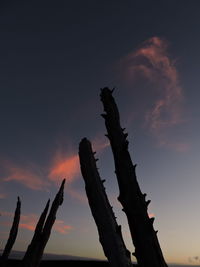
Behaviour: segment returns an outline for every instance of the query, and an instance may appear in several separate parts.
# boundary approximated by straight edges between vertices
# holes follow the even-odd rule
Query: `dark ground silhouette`
[[[94,261],[70,260],[45,260],[40,262],[40,267],[76,267],[74,266],[81,267],[109,267],[109,263],[105,261]],[[20,267],[21,260],[8,260],[8,265],[5,267]],[[134,265],[132,266],[136,267],[136,265]]]
[[[40,262],[40,267],[55,267],[53,266],[60,267],[73,267],[78,266],[76,267],[82,266],[82,267],[86,266],[90,267],[94,266],[101,267],[109,267],[108,262],[104,262],[90,261],[75,261],[71,260],[67,261],[63,260],[45,260]],[[8,263],[9,264],[5,267],[20,267],[21,261],[19,260],[9,260]]]

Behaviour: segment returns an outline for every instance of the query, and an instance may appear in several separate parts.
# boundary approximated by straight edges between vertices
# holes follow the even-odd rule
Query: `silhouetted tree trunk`
[[[40,217],[36,226],[35,230],[34,235],[30,244],[24,256],[23,261],[23,266],[33,266],[30,264],[34,264],[34,262],[36,258],[38,253],[39,245],[38,245],[41,239],[43,229],[45,221],[49,207],[50,201],[49,199],[48,201],[45,208]]]
[[[88,199],[92,214],[96,223],[98,229],[100,242],[102,245],[105,255],[110,263],[112,267],[131,267],[132,265],[130,258],[130,252],[126,248],[122,237],[121,230],[121,226],[118,226],[116,220],[105,191],[103,184],[105,180],[101,180],[96,165],[96,159],[94,158],[94,154],[92,150],[91,143],[85,138],[80,142],[79,149],[79,154],[81,169],[82,174],[85,182],[85,186]]]
[[[17,236],[19,224],[20,218],[21,206],[21,202],[19,196],[17,200],[17,204],[16,208],[13,223],[10,232],[9,237],[7,242],[0,260],[0,266],[2,267],[6,266],[6,262],[8,258],[14,244]]]
[[[101,99],[103,103],[105,114],[101,114],[105,120],[105,124],[108,132],[107,137],[109,138],[114,158],[115,166],[115,170],[118,182],[120,193],[118,199],[123,206],[123,210],[126,214],[135,250],[134,254],[137,259],[139,265],[143,267],[165,267],[167,266],[164,259],[158,240],[156,232],[153,227],[154,218],[149,218],[147,211],[147,207],[150,202],[145,200],[146,194],[142,194],[136,178],[135,169],[136,165],[133,165],[128,149],[128,142],[126,139],[128,134],[124,133],[124,129],[121,128],[119,114],[117,106],[112,95],[112,90],[105,88],[101,90]]]
[[[45,247],[49,239],[51,232],[51,230],[56,219],[56,214],[59,207],[63,202],[63,198],[65,179],[64,179],[58,192],[53,202],[48,216],[47,219],[46,218],[47,214],[49,206],[49,201],[48,201],[44,210],[40,217],[35,230],[34,236],[28,248],[22,261],[22,267],[38,267],[40,264]]]

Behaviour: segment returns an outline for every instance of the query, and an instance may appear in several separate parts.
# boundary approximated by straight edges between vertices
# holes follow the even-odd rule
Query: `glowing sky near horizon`
[[[198,1],[175,0],[161,1],[156,0],[132,1],[76,1],[72,4],[65,1],[11,1],[0,2],[0,30],[1,34],[0,51],[0,119],[1,123],[0,154],[0,233],[1,241],[0,250],[4,247],[9,231],[18,194],[22,200],[22,213],[19,232],[14,249],[24,251],[31,240],[36,222],[48,199],[53,200],[62,179],[67,178],[63,205],[59,209],[57,219],[45,251],[50,253],[65,254],[104,259],[103,252],[98,240],[97,230],[89,208],[79,167],[78,144],[83,137],[90,139],[99,159],[98,165],[101,178],[106,179],[105,186],[119,224],[121,224],[125,241],[129,250],[134,251],[131,241],[126,219],[117,200],[118,190],[111,151],[105,135],[106,131],[104,121],[99,115],[104,111],[99,96],[101,87],[116,87],[114,95],[120,111],[122,127],[127,127],[129,148],[133,161],[138,164],[137,175],[141,189],[151,201],[148,215],[156,217],[154,226],[158,231],[158,236],[163,253],[167,262],[196,265],[200,264],[200,175],[200,144],[199,140],[200,126],[199,86],[200,82],[199,70],[200,54],[199,12],[200,8]]]

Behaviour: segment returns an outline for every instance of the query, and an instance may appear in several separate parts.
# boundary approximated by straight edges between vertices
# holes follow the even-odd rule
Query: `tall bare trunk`
[[[99,237],[101,243],[105,254],[112,267],[131,267],[132,265],[130,258],[130,252],[126,248],[122,236],[121,231],[121,227],[117,223],[113,211],[106,194],[105,189],[103,185],[104,180],[101,180],[96,165],[96,159],[94,158],[94,154],[92,150],[91,143],[85,138],[80,142],[79,149],[79,155],[82,175],[84,179],[86,191],[90,207],[95,221],[98,229]]]
[[[46,218],[47,214],[49,206],[49,201],[48,201],[44,210],[40,217],[40,218],[37,224],[33,238],[22,261],[22,267],[38,267],[40,264],[45,247],[49,239],[51,232],[51,230],[56,219],[56,214],[59,207],[63,202],[63,198],[65,179],[64,179],[58,192],[53,202],[48,216],[47,219]]]
[[[2,267],[6,265],[6,262],[8,258],[14,244],[17,236],[19,224],[20,218],[21,206],[21,202],[19,196],[17,200],[17,204],[16,208],[13,223],[10,232],[9,237],[0,260],[1,266]]]
[[[38,252],[39,247],[38,245],[41,239],[43,229],[45,221],[49,207],[50,201],[49,199],[46,205],[46,206],[39,219],[35,229],[34,235],[30,244],[28,247],[26,252],[23,258],[22,264],[24,267],[27,266],[32,266],[35,264],[34,262],[36,259]]]
[[[112,90],[105,88],[101,90],[101,99],[103,103],[105,114],[102,115],[104,119],[108,134],[107,135],[110,141],[115,163],[115,170],[118,182],[120,193],[118,199],[122,205],[127,217],[133,243],[135,247],[135,252],[134,254],[137,259],[139,265],[143,267],[166,267],[166,265],[159,243],[156,232],[153,227],[154,218],[149,218],[147,211],[147,207],[150,202],[145,200],[146,194],[142,194],[137,181],[135,170],[136,165],[133,165],[128,149],[127,135],[121,127],[119,112],[116,104],[112,95]]]

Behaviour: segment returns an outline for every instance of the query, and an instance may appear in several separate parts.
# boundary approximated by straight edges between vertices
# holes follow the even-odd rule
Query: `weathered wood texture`
[[[115,166],[115,170],[119,187],[119,195],[118,199],[123,206],[123,210],[127,217],[133,243],[135,247],[135,252],[134,254],[138,262],[141,267],[165,267],[167,266],[164,259],[157,236],[157,232],[154,230],[153,225],[154,218],[149,218],[147,211],[148,205],[151,202],[145,200],[146,194],[142,194],[137,181],[135,169],[136,165],[133,165],[128,149],[127,133],[124,133],[124,129],[121,129],[119,112],[112,94],[113,90],[107,88],[101,89],[101,100],[103,103],[105,113],[101,115],[105,119],[105,123],[107,130],[107,137],[109,138],[114,158]]]
[[[104,188],[103,183],[106,180],[101,180],[100,176],[97,169],[96,162],[92,149],[91,144],[85,137],[80,143],[79,148],[79,155],[82,175],[84,179],[85,183],[86,192],[91,210],[93,216],[97,226],[99,235],[100,242],[102,245],[105,255],[110,263],[110,266],[115,267],[128,267],[132,266],[130,258],[130,252],[126,248],[122,236],[121,231],[121,227],[117,224],[115,216],[111,207]]]
[[[59,207],[62,204],[63,200],[63,195],[64,189],[65,179],[64,179],[58,192],[53,202],[48,217],[47,215],[48,211],[49,205],[49,201],[48,201],[44,210],[40,217],[36,227],[34,235],[32,240],[23,258],[21,266],[24,267],[38,267],[40,264],[45,247],[49,239],[51,232],[51,230],[56,219],[56,214]]]
[[[6,244],[0,260],[0,266],[2,267],[6,266],[6,262],[8,258],[14,244],[17,236],[19,224],[20,219],[21,207],[21,202],[19,197],[18,196],[17,203],[17,204],[14,217],[12,226],[10,232],[8,240]]]

